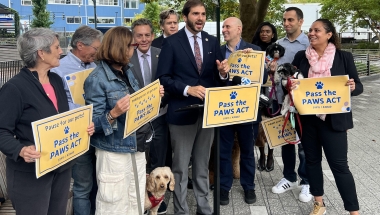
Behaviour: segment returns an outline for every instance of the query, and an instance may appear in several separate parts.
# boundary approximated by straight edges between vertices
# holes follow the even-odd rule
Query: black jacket
[[[67,97],[64,89],[62,80],[59,75],[48,71],[49,80],[54,89],[56,95],[58,107],[58,112],[47,95],[39,81],[37,72],[31,72],[28,68],[23,68],[17,75],[4,84],[0,91],[0,151],[6,155],[7,168],[10,167],[17,170],[31,172],[35,171],[35,163],[26,163],[23,158],[18,155],[24,146],[34,145],[34,139],[31,122],[55,115],[69,110]],[[70,167],[74,163],[71,162],[57,169],[56,171],[62,171]]]
[[[339,50],[336,50],[333,63],[331,70],[331,76],[348,75],[350,79],[354,79],[355,83],[355,90],[351,92],[351,96],[357,96],[363,92],[363,86],[359,79],[355,64],[354,63],[353,57],[351,53]],[[353,128],[352,112],[347,112],[349,113],[330,114],[331,118],[331,124],[333,129],[337,131],[345,131],[349,129]],[[292,64],[302,71],[302,73],[305,78],[308,78],[308,73],[310,66],[307,58],[306,57],[305,50],[298,52],[295,56]]]
[[[164,38],[162,34],[160,37],[158,37],[152,41],[151,47],[152,45],[153,47],[161,49]]]

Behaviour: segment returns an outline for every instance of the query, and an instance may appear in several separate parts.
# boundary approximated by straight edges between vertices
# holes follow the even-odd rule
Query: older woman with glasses
[[[21,69],[20,73],[4,84],[0,91],[0,151],[6,155],[6,170],[8,194],[16,211],[17,215],[28,215],[32,214],[45,215],[65,215],[71,178],[71,167],[75,162],[70,162],[52,171],[37,179],[35,173],[35,160],[40,158],[40,152],[36,151],[31,123],[69,110],[67,98],[61,77],[49,70],[60,65],[60,56],[62,52],[59,44],[58,35],[49,29],[41,28],[36,28],[28,31],[18,38],[17,45],[18,50],[25,67]],[[93,123],[87,130],[90,135],[95,131]]]
[[[134,133],[123,140],[126,113],[129,109],[130,103],[130,97],[129,95],[139,90],[138,82],[129,68],[132,64],[129,64],[130,59],[138,45],[133,43],[133,39],[132,34],[128,28],[124,27],[115,27],[107,31],[100,46],[96,56],[100,63],[89,76],[86,80],[84,86],[86,104],[93,104],[93,120],[95,124],[95,133],[91,139],[91,143],[96,149],[96,173],[98,184],[98,193],[96,199],[96,215],[109,214],[128,214],[133,215],[138,214],[138,203],[135,182],[135,176],[138,180],[141,200],[141,208],[144,208],[145,185],[146,179],[145,153],[137,151],[136,133]],[[136,177],[133,172],[132,160],[135,156],[138,174]],[[163,87],[159,91],[163,96]]]

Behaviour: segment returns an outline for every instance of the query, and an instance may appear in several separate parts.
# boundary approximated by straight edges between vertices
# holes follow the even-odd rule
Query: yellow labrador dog
[[[159,167],[155,169],[147,176],[146,186],[145,199],[144,210],[150,210],[150,215],[157,215],[157,211],[165,196],[164,196],[168,186],[168,185],[170,181],[169,190],[174,191],[175,182],[173,173],[172,173],[170,168],[168,167]]]

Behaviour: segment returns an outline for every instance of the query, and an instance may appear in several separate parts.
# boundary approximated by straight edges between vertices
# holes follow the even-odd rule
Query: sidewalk
[[[356,184],[356,188],[359,200],[361,215],[371,215],[380,214],[380,183],[376,183],[380,180],[380,125],[380,79],[377,77],[367,77],[362,80],[364,87],[364,92],[360,96],[352,97],[352,105],[354,121],[354,128],[348,131],[349,148],[348,152],[349,164],[350,169],[354,176]],[[220,207],[221,215],[308,215],[312,209],[313,202],[303,203],[298,200],[299,189],[294,191],[281,194],[272,194],[271,189],[282,177],[282,166],[281,149],[275,149],[274,153],[275,159],[275,169],[271,172],[262,172],[256,171],[255,179],[257,200],[256,203],[249,205],[244,202],[244,195],[242,187],[240,185],[239,180],[235,180],[230,195],[230,201],[229,205]],[[325,190],[324,200],[327,208],[327,215],[337,215],[348,214],[343,207],[343,202],[336,187],[334,179],[325,157],[323,157],[324,186]],[[188,196],[188,202],[190,209],[190,215],[196,215],[196,204],[193,191],[189,189]],[[165,200],[168,204],[168,210],[167,215],[174,214],[172,194],[168,193]],[[213,205],[213,193],[210,191],[210,200],[211,208]],[[257,159],[259,153],[255,146],[255,155]]]

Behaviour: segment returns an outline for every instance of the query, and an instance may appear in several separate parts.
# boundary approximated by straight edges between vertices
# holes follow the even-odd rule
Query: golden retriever
[[[172,173],[170,168],[168,167],[159,167],[155,169],[147,176],[146,187],[145,197],[144,210],[150,210],[150,215],[157,215],[157,211],[162,202],[169,183],[170,181],[169,190],[174,191],[175,182],[173,173]]]

